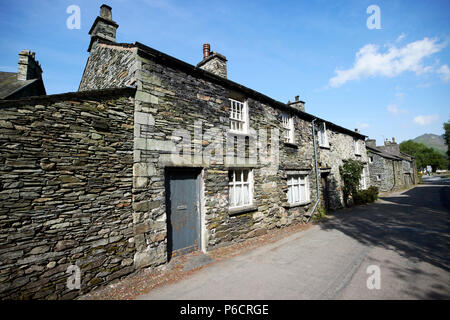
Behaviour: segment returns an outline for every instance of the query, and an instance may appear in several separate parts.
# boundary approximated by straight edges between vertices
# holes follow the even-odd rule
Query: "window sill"
[[[298,148],[298,145],[294,143],[286,142],[284,142],[284,145],[288,147],[294,148]]]
[[[227,133],[230,135],[237,135],[244,136],[248,136],[250,135],[249,132],[243,131],[234,131],[230,129]]]
[[[229,208],[229,212],[228,210],[230,216],[238,215],[244,213],[255,211],[259,210],[257,209],[259,208],[255,205],[248,205],[248,206],[232,208]]]
[[[289,203],[286,202],[282,204],[283,207],[288,208],[294,208],[303,206],[307,206],[307,205],[311,204],[311,201],[307,201],[309,202],[297,203],[293,204]]]

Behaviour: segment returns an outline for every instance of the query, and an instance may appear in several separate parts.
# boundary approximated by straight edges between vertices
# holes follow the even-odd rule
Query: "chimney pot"
[[[355,130],[355,132],[359,132],[358,128],[355,128],[354,132]]]
[[[204,44],[203,45],[203,57],[204,59],[208,57],[210,54],[210,44],[206,43]]]
[[[299,96],[297,96],[299,95],[295,96],[295,101],[298,102],[299,100]]]
[[[112,8],[109,6],[105,4],[103,4],[100,8],[100,17],[104,18],[104,19],[112,21]]]
[[[395,143],[395,137],[392,137],[392,143]]]

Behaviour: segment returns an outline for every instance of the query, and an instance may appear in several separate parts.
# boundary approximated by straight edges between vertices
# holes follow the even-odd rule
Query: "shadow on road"
[[[386,249],[393,250],[411,262],[411,268],[396,268],[393,264],[391,269],[400,278],[410,279],[421,275],[424,271],[414,267],[415,262],[426,262],[450,273],[448,249],[450,241],[449,229],[449,206],[450,186],[424,185],[409,190],[403,193],[381,198],[375,203],[368,205],[358,206],[331,214],[337,218],[329,220],[321,224],[323,229],[336,229],[366,245],[381,247]],[[448,298],[448,296],[442,296],[437,290],[416,297],[423,299],[431,299]],[[434,276],[432,273],[427,276]],[[450,290],[446,288],[444,292]]]

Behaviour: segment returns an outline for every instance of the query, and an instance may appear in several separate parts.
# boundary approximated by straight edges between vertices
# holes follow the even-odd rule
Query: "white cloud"
[[[441,79],[447,82],[450,80],[450,70],[447,64],[443,65],[437,71],[437,73],[441,74]]]
[[[399,106],[395,104],[389,104],[387,107],[387,111],[392,114],[395,115],[407,113],[407,111],[408,110],[399,108]]]
[[[329,80],[329,86],[334,87],[338,87],[349,81],[378,76],[393,77],[398,75],[406,71],[411,71],[419,74],[431,71],[432,67],[423,65],[422,60],[441,50],[446,45],[437,43],[437,39],[424,38],[423,40],[419,40],[408,44],[403,47],[399,48],[391,46],[386,53],[379,52],[379,47],[373,44],[368,44],[363,47],[357,52],[354,64],[352,68],[344,70],[335,70],[336,75]]]
[[[364,123],[358,122],[356,126],[358,127],[356,128],[362,129],[369,128],[370,126],[370,124],[366,123]]]
[[[405,39],[406,34],[405,36],[405,33],[402,33],[396,40],[396,42],[400,42],[404,37]]]
[[[439,120],[439,116],[437,115],[419,115],[414,118],[414,123],[424,126],[425,125],[431,124],[433,122]]]

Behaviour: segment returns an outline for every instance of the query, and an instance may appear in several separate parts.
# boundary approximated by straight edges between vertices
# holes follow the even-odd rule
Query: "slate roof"
[[[399,161],[406,160],[410,160],[392,154],[380,149],[375,147],[371,147],[367,145],[366,144],[366,149],[371,152],[379,155],[385,158],[387,158],[393,160]],[[413,157],[412,156],[402,153],[406,156],[411,157]]]
[[[219,76],[171,56],[138,42],[135,41],[134,46],[138,48],[139,52],[143,53],[165,65],[179,69],[190,74],[205,78],[209,81],[218,83],[228,88],[240,91],[251,97],[254,97],[262,102],[266,102],[280,109],[289,111],[295,113],[302,119],[311,121],[315,119],[318,121],[325,122],[328,128],[333,128],[337,131],[342,132],[351,136],[364,140],[367,136],[349,129],[343,127],[305,112],[300,111],[291,107],[285,103],[278,101],[252,89],[230,80]],[[134,44],[128,43],[113,43],[103,39],[98,41],[109,44],[121,46],[130,46]]]
[[[1,72],[0,70],[0,99],[4,99],[12,95],[22,89],[35,82],[39,80],[40,79],[22,80],[17,80],[17,73],[9,72]]]

